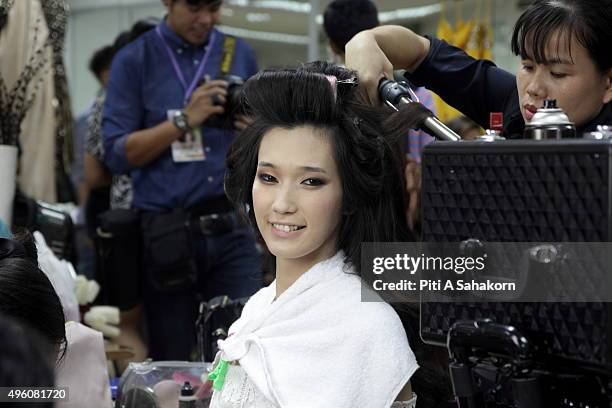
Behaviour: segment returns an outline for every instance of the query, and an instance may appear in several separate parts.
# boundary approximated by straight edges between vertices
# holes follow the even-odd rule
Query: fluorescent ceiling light
[[[441,6],[442,5],[438,4],[431,5],[418,7],[399,9],[391,11],[379,12],[379,22],[384,23],[389,22],[395,20],[402,20],[422,18],[431,15],[441,12]]]

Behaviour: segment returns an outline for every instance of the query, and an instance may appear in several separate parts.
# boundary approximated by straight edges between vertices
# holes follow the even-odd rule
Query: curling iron
[[[434,114],[418,101],[418,99],[410,87],[407,82],[398,82],[386,79],[382,79],[378,88],[379,94],[384,103],[398,112],[398,106],[404,104],[417,104],[423,110],[426,117],[419,125],[421,129],[440,140],[453,141],[458,141],[462,138],[454,132],[440,121]]]

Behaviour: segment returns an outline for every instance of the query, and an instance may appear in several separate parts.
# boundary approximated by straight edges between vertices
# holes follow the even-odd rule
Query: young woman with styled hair
[[[225,186],[228,197],[244,214],[258,233],[270,256],[277,280],[253,296],[246,305],[240,318],[230,328],[228,338],[222,342],[212,375],[216,388],[211,407],[233,407],[414,407],[416,399],[409,382],[418,366],[399,317],[391,306],[383,302],[362,302],[362,291],[369,291],[362,283],[361,244],[367,242],[392,242],[413,240],[404,215],[403,168],[399,144],[407,129],[416,124],[416,118],[405,110],[395,114],[363,104],[357,95],[357,79],[354,72],[328,63],[312,63],[293,70],[263,71],[248,81],[244,88],[245,102],[255,121],[237,137],[228,156]]]

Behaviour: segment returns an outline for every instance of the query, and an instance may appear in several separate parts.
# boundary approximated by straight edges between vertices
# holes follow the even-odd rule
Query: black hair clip
[[[361,124],[363,123],[363,119],[360,118],[356,116],[356,117],[353,118],[353,123],[356,127],[361,128]]]
[[[4,238],[0,238],[0,260],[6,258],[22,258],[26,257],[26,252],[24,246],[20,243],[16,241],[9,239]]]

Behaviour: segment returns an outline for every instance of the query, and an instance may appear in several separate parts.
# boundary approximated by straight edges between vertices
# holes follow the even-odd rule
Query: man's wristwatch
[[[179,110],[174,113],[174,114],[172,118],[172,123],[179,129],[184,132],[189,132],[191,129],[188,124],[187,116],[184,110]]]

